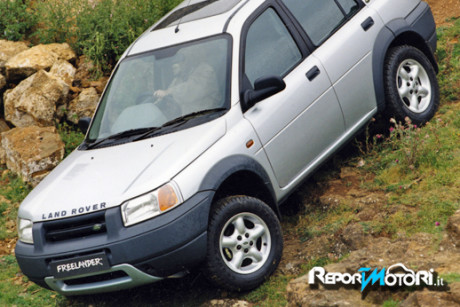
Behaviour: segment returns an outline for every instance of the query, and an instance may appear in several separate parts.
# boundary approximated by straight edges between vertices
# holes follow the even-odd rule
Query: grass
[[[449,273],[447,274],[443,274],[439,276],[439,277],[443,279],[445,285],[447,282],[447,284],[460,282],[460,273]]]
[[[16,223],[17,211],[20,203],[31,190],[31,187],[26,184],[18,177],[10,172],[0,168],[0,172],[4,173],[0,179],[0,241],[3,240],[12,239],[16,237]]]
[[[0,258],[0,278],[2,281],[0,284],[0,304],[3,306],[55,306],[66,299],[50,291],[45,291],[40,287],[31,282],[25,277],[21,273],[19,268],[13,255],[8,255]]]
[[[59,124],[57,129],[58,129],[59,134],[65,145],[65,156],[67,156],[80,144],[81,144],[84,139],[85,135],[80,131],[75,129],[76,128],[65,123],[62,124]]]
[[[437,56],[440,62],[441,71],[438,77],[442,95],[442,105],[436,117],[424,127],[413,127],[408,132],[409,138],[389,136],[371,144],[367,153],[357,158],[365,160],[361,188],[370,193],[375,192],[386,194],[387,199],[383,218],[360,223],[365,232],[374,235],[393,235],[402,231],[409,235],[419,232],[442,234],[449,216],[460,207],[458,196],[460,192],[460,150],[459,146],[460,130],[460,104],[457,102],[460,96],[460,46],[456,40],[460,32],[460,19],[456,18],[453,26],[439,29],[439,50]],[[86,299],[68,299],[53,292],[42,289],[28,281],[21,273],[13,255],[0,256],[0,305],[67,306],[86,306],[88,301],[94,306],[103,306],[110,302],[116,302],[116,295],[96,296]],[[366,206],[344,200],[326,208],[315,206],[314,202],[299,214],[287,218],[288,222],[294,225],[292,235],[304,241],[322,235],[332,237],[349,224],[356,221],[355,215]],[[287,305],[286,294],[286,286],[290,280],[304,274],[314,266],[323,266],[338,259],[327,257],[311,258],[305,262],[300,273],[292,275],[274,275],[259,288],[249,293],[232,295],[237,298],[246,300],[257,306],[283,306]],[[16,236],[11,223],[15,221],[18,205],[31,189],[15,176],[0,169],[3,174],[0,181],[0,231],[0,241],[12,239]],[[161,296],[163,290],[153,291],[156,287],[133,290],[121,293],[118,297],[130,296],[131,305],[148,305],[148,302],[167,300]],[[64,125],[58,129],[66,145],[66,155],[83,139],[81,134]],[[194,292],[198,287],[174,281],[180,291]],[[448,283],[460,282],[460,275],[456,273],[441,275]],[[383,306],[399,306],[399,301],[389,300],[384,302]],[[324,181],[329,176],[323,172],[315,176]],[[407,157],[406,148],[411,148],[412,152]],[[172,283],[164,284],[174,288]],[[184,300],[182,304],[190,304]]]
[[[387,193],[389,200],[389,206],[399,206],[400,210],[393,214],[388,216],[385,227],[388,232],[404,231],[409,235],[419,232],[440,233],[446,225],[447,220],[460,206],[458,195],[460,195],[460,148],[459,144],[460,132],[460,105],[458,101],[460,93],[460,45],[457,41],[460,31],[460,18],[457,18],[451,27],[439,29],[439,49],[437,56],[440,62],[440,72],[438,76],[442,95],[442,103],[437,115],[424,127],[413,127],[409,122],[400,127],[396,126],[390,136],[367,155],[366,162],[367,171],[376,173],[375,182],[367,188],[381,190]]]

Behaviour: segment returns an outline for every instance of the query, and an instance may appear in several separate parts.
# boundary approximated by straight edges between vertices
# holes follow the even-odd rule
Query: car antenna
[[[180,29],[179,28],[180,25],[183,17],[185,16],[183,15],[182,15],[175,29],[175,33],[178,33]],[[187,6],[183,9],[186,9],[190,4],[191,0],[189,0]]]

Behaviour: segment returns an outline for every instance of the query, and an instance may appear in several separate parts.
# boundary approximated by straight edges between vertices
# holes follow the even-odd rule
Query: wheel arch
[[[385,109],[386,103],[385,99],[384,78],[384,70],[385,62],[388,52],[391,48],[403,45],[409,45],[415,47],[424,53],[431,63],[437,74],[439,69],[429,42],[426,41],[420,33],[419,33],[403,19],[397,19],[389,23],[381,30],[376,39],[373,50],[373,74],[374,86],[376,95],[378,111],[381,112]]]
[[[215,192],[212,202],[213,207],[219,199],[232,195],[244,195],[258,198],[263,201],[279,216],[278,204],[271,181],[267,173],[260,163],[249,157],[240,155],[235,155],[224,159],[216,164],[206,175],[200,187],[200,190],[214,190]]]

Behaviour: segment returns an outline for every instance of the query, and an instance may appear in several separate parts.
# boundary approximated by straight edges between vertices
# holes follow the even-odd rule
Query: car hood
[[[222,117],[211,122],[180,131],[140,141],[110,147],[84,151],[76,150],[63,161],[31,192],[21,204],[18,215],[22,218],[30,219],[35,222],[40,221],[71,217],[118,206],[126,200],[155,189],[171,180],[178,173],[210,147],[226,133],[226,122]]]

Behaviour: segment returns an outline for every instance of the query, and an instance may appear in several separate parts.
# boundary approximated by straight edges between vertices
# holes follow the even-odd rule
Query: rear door
[[[305,39],[312,50],[314,55],[324,66],[339,100],[344,116],[347,130],[355,128],[360,122],[369,118],[376,110],[377,105],[373,81],[372,52],[377,35],[384,25],[377,13],[372,9],[366,6],[359,0],[278,0],[287,8],[287,13],[293,16]]]
[[[241,92],[252,88],[258,78],[273,75],[281,76],[287,85],[285,90],[258,103],[245,113],[245,118],[249,120],[255,129],[263,145],[279,184],[282,189],[294,182],[307,172],[309,168],[315,165],[333,143],[344,133],[344,122],[342,113],[337,99],[325,70],[321,63],[314,55],[308,54],[304,45],[292,26],[280,12],[280,8],[273,2],[257,11],[245,26],[242,37],[242,57]]]

